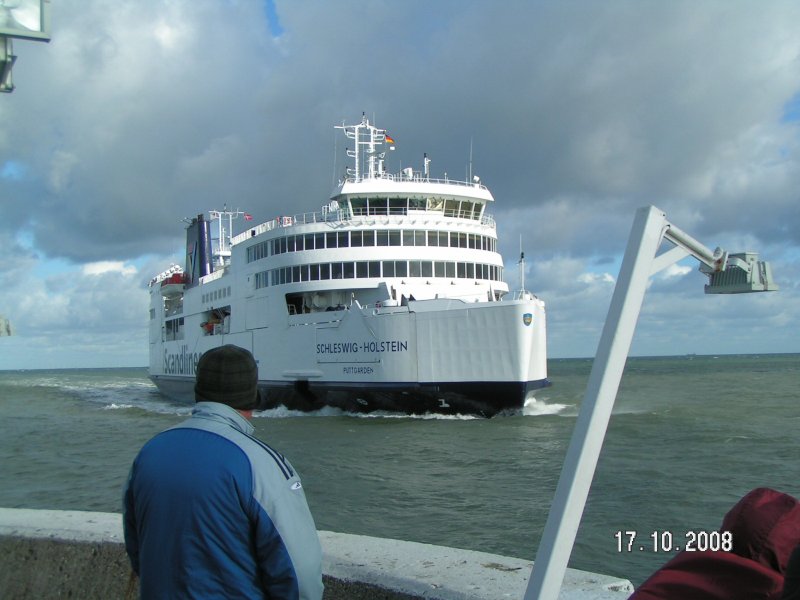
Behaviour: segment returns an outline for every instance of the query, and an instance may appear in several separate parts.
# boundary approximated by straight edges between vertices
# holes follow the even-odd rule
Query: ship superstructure
[[[257,360],[264,405],[313,410],[329,404],[349,411],[458,412],[491,415],[501,410],[521,407],[528,393],[547,384],[545,311],[543,302],[527,291],[509,293],[497,244],[496,226],[486,207],[495,200],[482,182],[430,178],[428,157],[421,172],[408,167],[395,175],[385,171],[385,150],[394,140],[364,118],[356,125],[339,127],[355,145],[348,153],[354,163],[321,210],[298,215],[281,215],[231,236],[234,219],[250,216],[240,211],[215,211],[193,218],[187,229],[186,268],[174,266],[151,281],[150,336],[150,376],[165,394],[191,399],[196,360],[209,348],[230,343],[250,349]]]

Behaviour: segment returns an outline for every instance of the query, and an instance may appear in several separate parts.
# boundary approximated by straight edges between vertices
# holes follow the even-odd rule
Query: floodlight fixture
[[[756,252],[730,254],[719,248],[712,251],[668,221],[665,214],[654,206],[640,208],[637,212],[583,399],[525,594],[524,600],[557,600],[596,467],[650,276],[691,255],[701,262],[700,271],[710,277],[704,291],[709,294],[777,291],[769,264],[758,260]],[[670,242],[675,247],[658,254],[664,240]]]
[[[45,41],[50,41],[50,0],[0,0],[0,35],[15,38]]]
[[[0,92],[12,92],[14,88],[12,77],[12,70],[16,57],[13,53],[12,38],[50,42],[50,0],[0,0]]]

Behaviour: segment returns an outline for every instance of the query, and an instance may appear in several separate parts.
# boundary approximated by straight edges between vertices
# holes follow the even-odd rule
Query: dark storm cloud
[[[657,204],[678,225],[712,245],[751,242],[791,267],[796,261],[800,224],[797,97],[800,92],[800,6],[795,2],[718,1],[506,2],[269,2],[64,0],[53,4],[53,41],[16,43],[15,92],[0,98],[0,235],[16,243],[25,240],[24,254],[84,263],[119,260],[127,300],[146,273],[131,275],[128,266],[161,257],[179,260],[183,218],[224,205],[246,209],[260,222],[281,214],[319,210],[344,166],[345,140],[335,138],[334,124],[357,121],[363,110],[398,141],[389,168],[421,167],[423,151],[432,158],[432,174],[464,179],[470,166],[491,189],[509,280],[515,282],[520,236],[529,258],[528,282],[549,300],[556,349],[587,354],[557,323],[585,323],[573,331],[598,331],[636,207]],[[97,277],[78,270],[75,278],[99,286]],[[97,295],[94,301],[113,303],[113,298]]]

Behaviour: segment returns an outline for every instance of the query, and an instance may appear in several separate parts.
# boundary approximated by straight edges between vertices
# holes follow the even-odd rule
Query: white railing
[[[300,225],[316,223],[323,223],[340,224],[346,222],[351,222],[354,216],[360,219],[372,219],[377,218],[386,219],[387,224],[391,218],[398,223],[402,223],[402,219],[417,219],[423,217],[437,218],[435,217],[463,218],[471,222],[477,222],[477,220],[460,215],[465,211],[429,211],[425,209],[411,209],[401,213],[383,214],[366,214],[366,209],[359,209],[352,212],[346,209],[329,210],[324,206],[322,211],[305,213],[291,216],[281,216],[253,227],[231,238],[231,247],[276,228],[285,228]],[[493,228],[497,227],[494,218],[488,214],[483,214],[479,224]]]
[[[415,172],[410,178],[403,173],[395,174],[386,173],[376,174],[372,177],[367,176],[359,177],[348,177],[344,179],[344,183],[358,183],[376,179],[381,179],[391,181],[404,182],[427,183],[453,185],[478,189],[489,190],[486,186],[479,182],[471,182],[445,178],[433,178],[425,176],[424,174]]]

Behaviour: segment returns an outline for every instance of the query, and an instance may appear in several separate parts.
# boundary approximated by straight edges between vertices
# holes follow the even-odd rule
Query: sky
[[[342,162],[343,138],[333,125],[359,122],[363,111],[397,141],[387,168],[420,167],[426,152],[434,175],[465,178],[469,167],[490,188],[508,285],[517,288],[520,243],[526,255],[525,285],[547,303],[549,357],[594,357],[636,208],[655,204],[676,225],[711,248],[757,251],[771,265],[781,291],[767,294],[703,295],[704,278],[691,258],[652,277],[631,349],[632,355],[800,352],[800,32],[800,2],[730,0],[487,1],[473,0],[268,1],[242,0],[61,0],[52,3],[52,41],[15,41],[14,92],[0,97],[0,314],[10,320],[15,335],[0,338],[0,369],[141,366],[147,364],[148,281],[183,256],[184,218],[226,205],[248,211],[258,223],[280,214],[311,212],[326,204]]]

